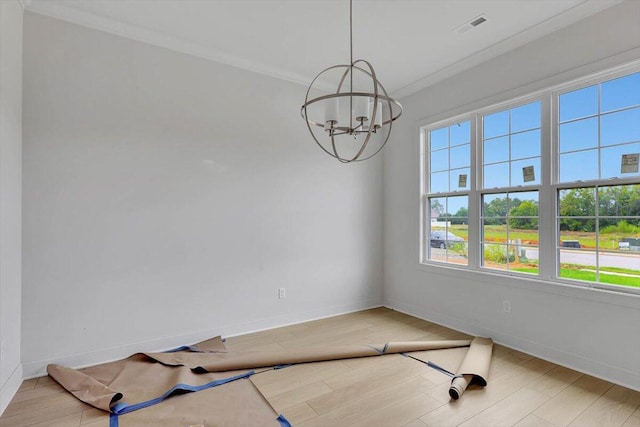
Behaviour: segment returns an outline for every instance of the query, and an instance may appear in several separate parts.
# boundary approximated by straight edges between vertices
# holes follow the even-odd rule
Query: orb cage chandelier
[[[393,122],[399,118],[403,109],[398,101],[390,97],[382,84],[377,78],[372,65],[364,59],[353,60],[353,0],[349,1],[349,11],[350,63],[331,66],[321,71],[312,81],[306,93],[305,100],[301,108],[301,115],[315,141],[326,153],[344,163],[366,160],[380,152],[389,139]],[[326,82],[332,73],[337,83],[335,90],[330,92],[319,87],[321,82]],[[311,98],[312,91],[321,94]]]

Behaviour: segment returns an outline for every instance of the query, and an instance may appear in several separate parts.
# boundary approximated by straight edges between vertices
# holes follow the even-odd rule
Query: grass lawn
[[[600,283],[612,284],[616,285],[632,287],[640,287],[640,273],[636,270],[629,270],[617,268],[607,268],[608,271],[629,274],[625,276],[609,274],[601,268],[600,277]],[[560,275],[561,278],[591,282],[596,282],[596,273],[593,271],[586,271],[579,268],[584,266],[570,266],[567,268],[561,268]],[[512,268],[513,271],[536,274],[538,273],[538,268],[522,267],[520,268]]]
[[[640,288],[640,275],[630,276],[623,276],[610,274],[600,271],[600,282],[602,283],[633,287]],[[591,271],[568,269],[561,269],[560,277],[569,279],[595,282],[596,278],[595,272]]]

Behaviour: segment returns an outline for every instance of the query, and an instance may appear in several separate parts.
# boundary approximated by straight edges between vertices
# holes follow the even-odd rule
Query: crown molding
[[[93,29],[117,35],[122,37],[220,63],[291,82],[307,87],[314,76],[306,76],[235,55],[222,50],[187,41],[165,34],[72,8],[55,2],[47,1],[19,0],[25,10]],[[564,12],[465,58],[430,74],[402,88],[390,91],[390,95],[396,98],[406,97],[455,75],[532,41],[624,1],[625,0],[587,0]],[[330,90],[334,88],[319,83],[319,89]]]
[[[140,27],[65,6],[54,2],[44,1],[20,0],[27,11],[57,19],[96,30],[116,35],[133,40],[156,46],[250,71],[302,85],[308,86],[313,77],[305,76],[235,55],[222,50],[187,41],[158,32],[145,29]]]
[[[569,25],[579,21],[624,1],[625,0],[588,0],[583,3],[579,4],[564,12],[497,43],[491,46],[437,71],[393,92],[394,98],[403,98],[442,81],[450,77],[517,48]]]

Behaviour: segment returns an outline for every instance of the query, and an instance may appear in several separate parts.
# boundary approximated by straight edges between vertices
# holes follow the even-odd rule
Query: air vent
[[[466,32],[486,22],[487,22],[488,18],[484,14],[474,18],[466,23],[455,29],[454,31],[461,34]]]

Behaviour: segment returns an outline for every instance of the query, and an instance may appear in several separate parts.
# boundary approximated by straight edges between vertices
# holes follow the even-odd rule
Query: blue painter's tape
[[[163,352],[166,353],[171,353],[183,351],[189,351],[199,353],[218,353],[218,351],[210,350],[212,351],[206,351],[202,350],[198,347],[195,345],[191,345],[189,346],[182,346],[169,350]]]
[[[281,427],[292,427],[289,421],[288,421],[281,413],[277,419],[280,423]]]
[[[428,364],[426,365],[442,373],[451,377],[455,377],[455,374],[430,361],[429,361],[425,363]]]
[[[213,381],[204,385],[196,386],[181,383],[176,385],[159,397],[147,401],[134,404],[128,404],[124,402],[117,402],[111,409],[112,414],[121,415],[158,404],[178,391],[187,392],[197,392],[231,382],[239,379],[248,378],[256,372],[251,370],[250,372],[232,377]],[[116,426],[109,426],[112,427],[117,427],[117,423]]]

